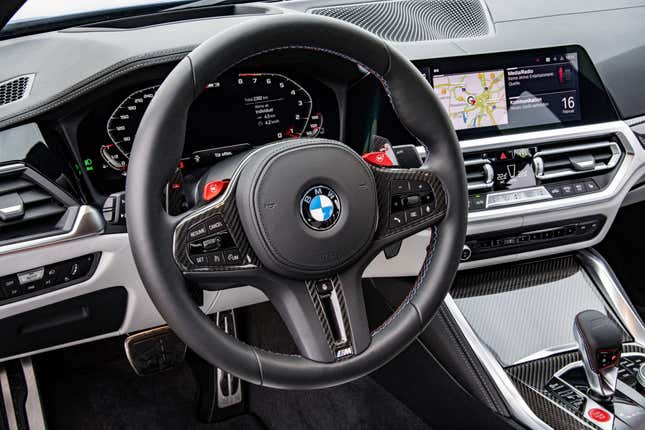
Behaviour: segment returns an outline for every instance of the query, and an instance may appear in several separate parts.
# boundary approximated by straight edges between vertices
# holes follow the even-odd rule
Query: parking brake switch
[[[586,310],[576,315],[573,327],[573,332],[581,354],[585,372],[589,385],[589,396],[600,402],[610,401],[616,389],[618,370],[622,348],[622,331],[614,321],[599,311],[593,310]]]

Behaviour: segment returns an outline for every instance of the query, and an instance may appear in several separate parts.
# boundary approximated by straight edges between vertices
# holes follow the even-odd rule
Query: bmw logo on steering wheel
[[[305,193],[301,199],[301,215],[306,224],[311,228],[317,230],[326,230],[332,227],[337,221],[340,215],[341,207],[340,200],[335,192],[329,187],[322,185],[318,185],[311,188]]]

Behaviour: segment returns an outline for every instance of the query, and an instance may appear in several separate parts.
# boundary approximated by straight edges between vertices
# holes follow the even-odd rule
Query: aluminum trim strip
[[[46,425],[36,378],[31,358],[29,357],[21,359],[22,370],[24,374],[26,386],[28,387],[28,391],[25,406],[28,422],[29,430],[46,430]]]
[[[536,352],[528,356],[521,358],[510,365],[513,366],[528,362],[537,360],[560,354],[577,350],[578,346],[577,344],[572,342],[572,343],[567,344],[544,349]]]
[[[645,327],[637,312],[636,312],[615,275],[604,258],[593,249],[579,251],[577,255],[583,266],[594,281],[598,289],[634,340],[637,344],[645,345]]]
[[[445,304],[479,360],[490,375],[512,413],[514,417],[531,429],[549,429],[551,428],[538,417],[535,414],[526,403],[514,384],[488,347],[481,341],[467,321],[450,295],[449,293],[444,300]]]
[[[69,231],[64,233],[0,246],[0,256],[6,255],[32,249],[50,246],[77,239],[101,234],[104,230],[105,223],[103,217],[97,209],[88,205],[81,205],[79,209],[74,221],[73,228]]]
[[[0,387],[2,391],[2,395],[4,403],[4,408],[6,413],[8,425],[9,430],[18,430],[18,428],[16,416],[12,398],[11,391],[7,374],[5,367],[0,368]]]
[[[517,204],[522,202],[527,203],[551,199],[553,198],[543,185],[537,187],[525,188],[517,190],[503,191],[486,194],[486,208],[492,208],[506,206]],[[514,195],[512,194],[521,195],[525,195],[517,200],[511,201],[492,201],[495,197],[509,195]],[[533,191],[535,193],[529,193]],[[534,194],[532,195],[526,195],[528,194]]]

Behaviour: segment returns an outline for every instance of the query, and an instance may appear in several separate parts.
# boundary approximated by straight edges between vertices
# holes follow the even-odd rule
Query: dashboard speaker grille
[[[18,101],[28,96],[32,85],[35,74],[30,74],[28,75],[22,75],[0,83],[0,106]]]
[[[485,37],[492,33],[492,23],[487,9],[481,0],[393,0],[335,6],[311,9],[307,12],[314,14],[326,16],[342,20],[356,25],[375,34],[385,40],[396,42],[408,42],[434,40]]]

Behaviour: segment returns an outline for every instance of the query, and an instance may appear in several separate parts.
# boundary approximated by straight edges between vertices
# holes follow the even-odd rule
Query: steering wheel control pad
[[[356,153],[342,143],[321,139],[296,139],[269,145],[255,152],[242,170],[236,191],[236,200],[241,222],[253,249],[262,263],[268,268],[281,275],[298,278],[309,278],[338,271],[361,255],[369,244],[376,230],[378,209],[376,185],[371,169]]]

